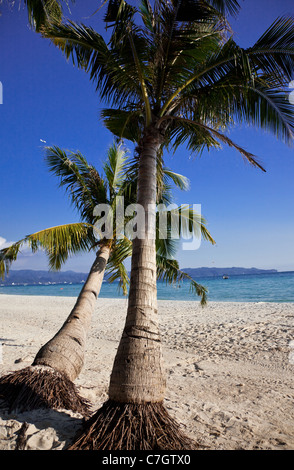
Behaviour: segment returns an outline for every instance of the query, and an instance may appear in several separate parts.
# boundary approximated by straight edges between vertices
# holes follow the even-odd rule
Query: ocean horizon
[[[290,302],[294,302],[294,271],[289,271],[285,272],[280,272],[260,274],[229,275],[227,280],[220,276],[212,276],[200,278],[194,278],[198,283],[204,285],[208,290],[208,301],[254,302],[275,302],[279,303]],[[0,283],[0,294],[12,295],[53,296],[77,297],[83,287],[83,283],[65,282],[54,283],[50,282],[34,284],[24,284],[4,285]],[[200,301],[199,297],[190,291],[190,282],[186,280],[176,284],[168,285],[162,281],[157,281],[157,296],[158,300],[191,300]],[[111,284],[107,281],[103,281],[101,291],[98,297],[105,298],[125,298],[117,282]]]

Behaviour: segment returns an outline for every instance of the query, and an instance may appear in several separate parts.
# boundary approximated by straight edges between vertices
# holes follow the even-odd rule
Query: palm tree
[[[83,222],[70,224],[49,228],[27,236],[23,239],[0,251],[0,275],[8,274],[11,263],[16,260],[22,246],[27,245],[35,252],[39,249],[45,249],[51,269],[58,270],[70,255],[91,250],[97,252],[86,281],[70,314],[56,335],[39,350],[31,366],[0,378],[0,392],[11,409],[25,410],[43,407],[70,409],[86,415],[89,413],[89,403],[79,395],[73,383],[81,372],[84,362],[86,338],[91,322],[91,318],[106,270],[110,273],[109,282],[119,279],[124,294],[126,294],[129,280],[124,261],[131,255],[132,243],[125,237],[121,239],[97,239],[95,234],[95,225],[94,206],[100,203],[115,205],[117,197],[124,195],[127,203],[135,201],[135,190],[134,163],[129,163],[126,151],[120,146],[113,144],[108,151],[108,157],[104,165],[105,179],[101,177],[93,166],[89,165],[84,157],[78,152],[69,154],[56,147],[47,149],[47,162],[51,171],[61,178],[61,186],[65,186],[71,196],[72,202],[80,213]],[[158,236],[158,279],[162,278],[170,283],[185,279],[190,280],[192,290],[201,296],[201,303],[206,303],[206,289],[180,270],[177,261],[168,259],[175,252],[175,248],[170,240],[161,241]],[[171,180],[182,189],[187,188],[187,178],[163,168],[164,189],[160,199],[171,203],[170,186],[167,180]],[[214,243],[201,218],[199,226],[205,238]],[[194,214],[190,214],[189,219],[193,219]]]
[[[103,239],[97,241],[94,230],[95,217],[93,213],[95,205],[102,203],[113,203],[113,194],[121,195],[124,179],[122,177],[127,158],[126,153],[121,147],[114,145],[108,151],[108,159],[105,166],[110,174],[111,166],[117,177],[104,181],[95,168],[87,163],[86,159],[78,152],[69,154],[56,147],[47,149],[46,159],[51,171],[60,178],[60,185],[66,187],[70,194],[72,202],[78,210],[83,222],[54,227],[30,235],[0,251],[0,272],[3,276],[7,273],[12,262],[16,260],[22,246],[27,245],[35,252],[39,249],[45,250],[51,269],[58,270],[70,255],[91,250],[95,251],[96,255],[85,283],[70,314],[61,328],[54,337],[41,347],[33,361],[32,366],[0,378],[0,392],[12,409],[26,410],[42,407],[63,408],[88,414],[89,404],[78,393],[73,383],[82,369],[84,362],[86,338],[91,321],[91,317],[101,286],[107,264],[120,273],[123,288],[126,292],[126,283],[125,268],[123,264],[129,245],[125,243],[125,239],[118,241]]]
[[[229,32],[227,14],[238,12],[239,6],[237,0],[154,0],[153,5],[147,0],[141,0],[137,9],[124,1],[109,0],[105,20],[113,30],[108,44],[93,28],[71,22],[49,26],[42,34],[48,38],[79,66],[88,72],[104,102],[110,103],[112,109],[104,109],[102,115],[105,124],[114,134],[137,143],[139,158],[137,202],[143,206],[147,215],[154,216],[149,209],[156,203],[156,163],[158,152],[169,146],[175,149],[183,144],[197,154],[204,149],[225,144],[234,148],[253,166],[265,170],[254,155],[231,140],[224,132],[233,123],[247,123],[272,132],[287,143],[293,140],[293,109],[287,99],[285,90],[293,77],[294,21],[291,17],[278,18],[252,47],[245,49],[238,46]],[[154,240],[149,239],[147,229],[146,236],[133,240],[132,264],[127,318],[115,360],[109,386],[109,400],[92,418],[71,449],[82,448],[129,449],[184,448],[193,445],[183,437],[169,417],[163,405],[165,393],[165,377],[162,365],[160,334],[158,326],[156,296],[156,253]]]

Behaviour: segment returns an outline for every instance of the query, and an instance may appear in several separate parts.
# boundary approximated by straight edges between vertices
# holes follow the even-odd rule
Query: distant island
[[[254,267],[250,268],[234,267],[219,268],[215,267],[203,267],[199,268],[188,268],[182,269],[193,278],[206,277],[211,277],[227,275],[240,275],[261,274],[276,273],[279,272],[275,269],[271,269],[267,270],[255,268]]]
[[[58,272],[39,270],[11,270],[4,280],[0,280],[0,285],[26,284],[35,285],[33,284],[66,283],[83,283],[87,277],[87,273],[80,273],[72,271],[62,271]],[[216,277],[225,275],[229,276],[236,275],[242,275],[275,273],[279,271],[273,269],[267,270],[255,268],[229,267],[225,268],[207,267],[201,267],[199,268],[183,268],[183,270],[193,278]],[[105,280],[107,280],[107,273],[105,276]]]
[[[57,272],[53,271],[37,270],[11,270],[4,280],[2,278],[0,281],[0,285],[24,284],[28,284],[32,285],[34,284],[57,283],[83,283],[86,279],[88,274],[84,273],[80,273],[72,271],[61,271]]]

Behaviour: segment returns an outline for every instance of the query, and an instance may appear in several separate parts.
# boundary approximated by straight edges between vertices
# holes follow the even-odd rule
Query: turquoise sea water
[[[252,302],[294,302],[294,272],[280,272],[271,274],[247,275],[230,276],[229,279],[223,279],[221,276],[196,279],[197,282],[208,288],[208,299],[212,301],[229,301]],[[82,287],[82,284],[56,284],[0,286],[0,294],[19,295],[65,296],[77,297]],[[189,282],[185,281],[179,285],[170,286],[158,281],[157,288],[158,300],[194,300],[199,301],[199,297],[191,293]],[[103,282],[100,297],[105,298],[124,298],[118,287],[118,283],[110,284],[107,282]]]

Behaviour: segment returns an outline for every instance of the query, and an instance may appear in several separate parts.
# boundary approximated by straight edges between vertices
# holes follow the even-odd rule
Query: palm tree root
[[[15,411],[22,412],[41,408],[54,409],[64,409],[79,413],[85,417],[90,416],[90,405],[88,401],[80,396],[75,385],[66,375],[59,372],[52,368],[39,366],[30,366],[18,371],[16,371],[0,378],[0,399],[4,401],[5,405],[9,407],[9,412]]]
[[[84,422],[82,427],[67,450],[190,450],[198,448],[197,444],[183,433],[177,423],[168,413],[162,403],[126,404],[116,402],[108,400],[94,415]]]

